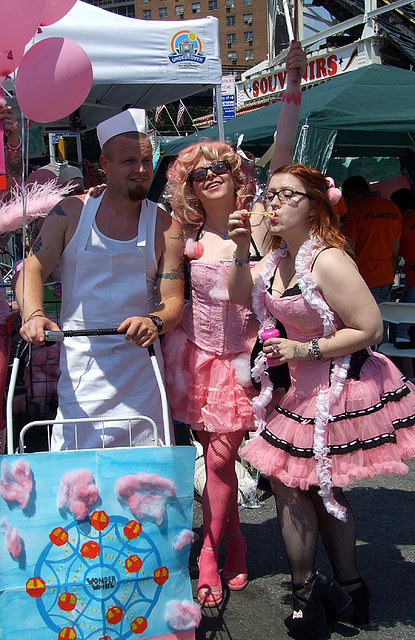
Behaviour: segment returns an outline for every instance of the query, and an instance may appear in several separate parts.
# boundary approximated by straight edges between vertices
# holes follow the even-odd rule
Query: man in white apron
[[[125,335],[65,338],[61,351],[61,375],[58,386],[59,407],[57,417],[65,419],[91,417],[101,418],[145,415],[155,420],[162,438],[163,424],[160,394],[147,349],[153,343],[162,371],[163,367],[158,336],[180,322],[183,305],[183,238],[178,223],[145,197],[153,175],[151,142],[145,133],[145,111],[131,108],[98,125],[97,132],[102,149],[100,161],[107,178],[107,188],[98,199],[83,195],[64,198],[48,215],[26,261],[25,272],[21,271],[16,289],[16,295],[23,319],[21,335],[29,343],[44,344],[44,330],[59,330],[58,326],[45,316],[43,305],[43,283],[56,264],[60,264],[62,284],[61,326],[63,330],[115,327]],[[54,425],[52,450],[83,448],[128,446],[130,442],[128,422],[107,422],[104,436],[101,422],[73,425]],[[152,426],[144,420],[132,424],[132,442],[134,446],[154,444]]]

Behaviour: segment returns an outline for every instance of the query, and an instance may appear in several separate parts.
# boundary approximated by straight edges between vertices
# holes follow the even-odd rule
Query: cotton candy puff
[[[165,620],[170,627],[176,630],[181,631],[193,629],[199,626],[202,616],[200,606],[193,602],[186,600],[182,601],[178,600],[173,600],[166,603]]]
[[[5,501],[10,502],[17,502],[20,508],[24,509],[28,504],[33,485],[32,474],[30,466],[25,458],[19,458],[13,465],[9,465],[6,458],[4,458],[1,465],[1,472],[2,476],[0,482],[0,491]]]
[[[197,536],[192,530],[188,529],[183,529],[176,537],[174,541],[173,548],[177,551],[181,551],[185,547],[192,544],[194,540]]]
[[[191,238],[187,238],[185,246],[185,252],[184,250],[185,255],[191,259],[198,259],[202,256],[204,251],[203,246],[200,241],[195,241]]]
[[[12,557],[16,559],[20,557],[23,547],[23,543],[22,539],[19,534],[17,527],[11,527],[8,522],[6,518],[2,518],[2,527],[5,533],[6,541],[6,547]]]
[[[88,469],[79,469],[67,472],[61,477],[60,487],[57,499],[57,505],[59,509],[64,508],[68,509],[74,515],[77,520],[82,520],[86,518],[90,506],[97,502],[99,495],[99,490],[95,484],[92,472]]]
[[[147,518],[154,519],[159,526],[162,523],[164,516],[167,501],[176,495],[176,491],[174,482],[157,474],[148,474],[144,472],[139,472],[135,475],[131,475],[121,476],[117,481],[115,487],[115,491],[118,498],[126,501],[131,511],[139,520]]]

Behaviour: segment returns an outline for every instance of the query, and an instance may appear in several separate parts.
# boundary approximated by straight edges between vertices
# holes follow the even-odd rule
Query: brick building
[[[239,77],[242,72],[267,58],[268,50],[268,39],[267,0],[135,0],[135,17],[139,19],[154,20],[186,20],[211,16],[218,18],[219,24],[220,47],[223,71],[224,75],[233,74]],[[121,15],[134,16],[134,3],[129,0],[86,0],[90,3]]]
[[[135,11],[134,0],[84,0],[88,3],[102,8],[117,14],[129,17],[135,17]]]

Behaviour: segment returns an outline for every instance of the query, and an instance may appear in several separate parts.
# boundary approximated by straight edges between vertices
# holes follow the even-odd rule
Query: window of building
[[[177,16],[184,15],[184,6],[182,5],[177,5],[175,8],[175,15]]]
[[[143,10],[143,19],[148,20],[152,20],[151,9],[147,9],[149,10]]]
[[[200,13],[201,11],[201,3],[199,2],[194,2],[196,3],[192,3],[192,13]]]
[[[235,0],[225,0],[225,7],[228,9],[235,8]]]
[[[253,31],[246,31],[244,34],[244,42],[252,43],[253,41]]]
[[[142,0],[143,3],[147,3],[151,1],[149,0]]]
[[[159,18],[164,18],[168,16],[167,7],[160,7],[159,10]]]
[[[249,50],[245,50],[245,59],[246,61],[254,59],[254,50],[252,49],[247,49]]]
[[[243,0],[243,6],[252,6],[252,0]]]
[[[217,0],[209,0],[208,5],[208,7],[209,11],[213,11],[217,10],[218,7]]]
[[[226,26],[228,27],[235,26],[235,15],[231,16],[227,16],[226,19]]]
[[[234,51],[228,51],[228,61],[231,62],[236,62],[237,58],[237,53]]]
[[[253,21],[253,18],[252,13],[248,13],[250,14],[244,14],[243,19],[244,17],[244,25],[252,25]]]
[[[234,33],[229,33],[231,34],[227,34],[227,43],[228,45],[235,44],[236,42],[236,34]]]

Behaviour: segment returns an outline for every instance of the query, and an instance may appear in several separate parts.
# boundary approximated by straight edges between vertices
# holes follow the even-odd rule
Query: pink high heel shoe
[[[247,585],[249,580],[247,571],[245,558],[246,552],[246,542],[239,530],[238,532],[226,536],[228,547],[228,552],[224,567],[222,571],[222,579],[225,585],[232,591],[242,591]],[[237,537],[241,539],[233,542],[230,546],[228,540]],[[232,547],[232,551],[230,551],[230,547]],[[235,567],[239,564],[238,568]]]

